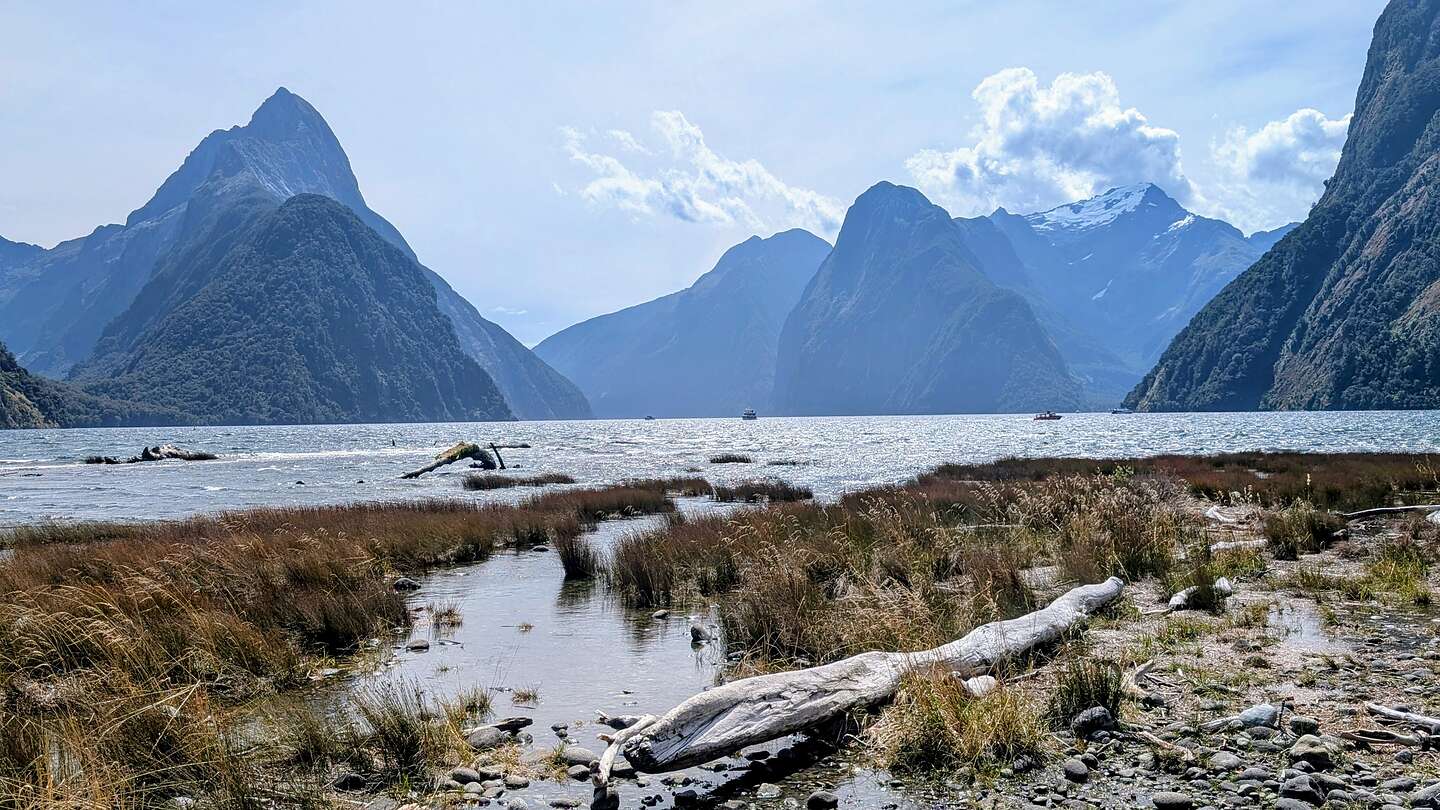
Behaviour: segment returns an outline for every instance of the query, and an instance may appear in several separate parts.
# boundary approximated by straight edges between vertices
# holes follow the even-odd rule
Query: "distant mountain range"
[[[798,228],[763,239],[756,236],[727,250],[715,266],[685,290],[571,326],[535,346],[536,354],[581,386],[599,417],[737,415],[747,407],[771,411],[777,345],[784,320],[832,247],[826,241]]]
[[[774,413],[903,413],[1112,407],[1119,403],[1193,314],[1293,226],[1247,236],[1225,222],[1194,215],[1152,183],[1116,188],[1094,198],[1026,216],[1006,212],[940,222],[941,211],[915,190],[882,182],[857,200],[834,248],[802,230],[738,244],[688,289],[567,328],[536,346],[536,353],[579,385],[601,416],[724,416],[751,407]]]
[[[121,225],[109,225],[48,250],[11,242],[0,243],[0,334],[30,370],[56,376],[69,374],[76,385],[97,392],[134,394],[186,408],[195,420],[286,422],[476,418],[584,418],[591,414],[581,391],[493,323],[486,320],[436,274],[420,265],[398,230],[366,205],[343,149],[322,117],[305,101],[282,87],[257,110],[248,124],[209,134],[154,194]],[[337,261],[291,287],[256,286],[247,293],[281,296],[300,292],[307,282],[329,279],[394,291],[401,275],[423,279],[423,295],[369,301],[379,313],[346,312],[337,299],[359,289],[311,290],[337,297],[336,306],[309,314],[338,341],[334,357],[306,343],[316,334],[288,326],[274,316],[296,304],[278,297],[249,301],[255,327],[277,330],[263,336],[248,330],[245,341],[289,341],[288,354],[308,360],[288,367],[289,378],[259,379],[268,369],[238,357],[224,368],[251,376],[228,380],[230,386],[251,387],[266,403],[222,403],[217,389],[199,397],[201,382],[172,380],[165,393],[133,376],[143,369],[200,369],[194,358],[204,355],[212,361],[241,345],[233,332],[215,332],[213,346],[153,341],[159,335],[174,335],[179,312],[193,311],[198,297],[220,294],[209,273],[222,264],[236,270],[272,262],[272,269],[295,270],[292,262],[323,263]],[[336,226],[325,233],[349,242],[335,245],[291,245],[297,252],[287,258],[253,241],[286,199],[305,194],[324,196],[349,210],[362,230]],[[381,325],[369,319],[392,319],[390,326],[425,326],[426,333],[404,333],[407,340],[433,341],[434,349],[416,354],[397,344],[354,345],[355,354],[344,358],[342,331]],[[394,248],[395,255],[356,247],[371,232]],[[291,219],[327,215],[314,201],[286,213]],[[447,354],[452,343],[482,370],[477,376]],[[297,388],[294,398],[259,394],[270,384]],[[408,404],[393,394],[403,384],[423,386]],[[400,332],[382,327],[369,338],[399,339]],[[419,365],[404,369],[382,365],[402,358]],[[315,364],[322,359],[352,364],[336,370]],[[332,401],[310,396],[323,389],[341,398]],[[341,317],[356,319],[348,327],[332,319]]]
[[[1176,338],[1127,401],[1144,410],[1367,409],[1440,408],[1440,202],[1435,193],[1440,186],[1440,0],[1409,0],[1390,3],[1377,21],[1346,142],[1336,172],[1307,219],[1207,304]]]
[[[1341,163],[1305,222],[1247,236],[1223,221],[1197,216],[1152,183],[1125,186],[1047,211],[954,219],[915,189],[879,182],[854,201],[833,246],[799,229],[744,241],[682,291],[569,327],[528,351],[419,263],[395,227],[367,207],[337,139],[310,105],[282,88],[243,126],[210,134],[125,225],[109,225],[51,249],[0,239],[0,336],[21,360],[0,349],[0,426],[152,423],[156,420],[250,422],[587,417],[689,416],[727,416],[749,407],[780,414],[892,414],[1059,410],[1127,405],[1146,410],[1440,407],[1440,207],[1431,191],[1440,181],[1440,0],[1393,1],[1379,19]]]

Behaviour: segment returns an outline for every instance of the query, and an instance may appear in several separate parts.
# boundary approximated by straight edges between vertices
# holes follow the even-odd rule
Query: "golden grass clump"
[[[1018,688],[999,688],[980,698],[970,696],[961,680],[943,669],[907,674],[895,702],[887,708],[868,734],[881,764],[898,773],[949,771],[962,767],[971,768],[979,775],[994,775],[1022,756],[1038,760],[1045,756],[1049,738],[1047,726],[1035,701]]]

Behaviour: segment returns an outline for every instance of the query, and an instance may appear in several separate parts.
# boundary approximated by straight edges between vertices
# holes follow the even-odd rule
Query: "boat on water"
[[[1060,420],[1063,416],[1053,411],[1046,411],[1036,414],[1032,419],[1036,421],[1049,421]]]
[[[754,409],[748,408],[743,411],[741,419],[749,421],[758,419],[758,415]]]
[[[1113,408],[1109,411],[1113,415],[1120,415],[1129,414],[1133,413],[1132,409],[1121,407]]]
[[[647,415],[644,417],[644,421],[653,421],[657,418],[652,415]]]

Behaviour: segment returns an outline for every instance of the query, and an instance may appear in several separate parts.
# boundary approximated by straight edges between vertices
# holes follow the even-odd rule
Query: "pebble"
[[[1190,810],[1193,806],[1193,801],[1190,796],[1182,793],[1170,791],[1164,791],[1153,794],[1150,801],[1156,810]]]

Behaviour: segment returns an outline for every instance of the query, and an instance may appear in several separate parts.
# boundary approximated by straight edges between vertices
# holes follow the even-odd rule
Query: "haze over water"
[[[847,489],[901,480],[947,461],[983,461],[1005,456],[1117,456],[1257,450],[1440,452],[1440,411],[1399,412],[1293,412],[1197,414],[1072,414],[1057,422],[1035,422],[1025,414],[880,417],[636,420],[553,422],[85,429],[0,432],[0,526],[47,519],[106,520],[169,518],[208,511],[255,506],[442,497],[514,500],[534,492],[524,489],[479,493],[463,492],[460,481],[469,470],[461,463],[411,482],[399,478],[458,440],[532,444],[530,449],[501,451],[518,473],[565,472],[585,484],[613,482],[628,477],[676,475],[696,468],[714,483],[768,475],[811,486],[819,498],[833,498]],[[94,455],[131,456],[144,446],[167,442],[221,454],[219,461],[150,463],[116,466],[84,465],[83,458]],[[708,457],[725,451],[751,455],[755,464],[712,465]],[[798,461],[797,466],[768,466],[771,461]]]

